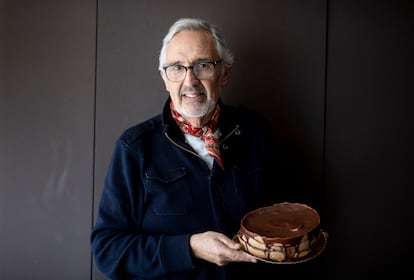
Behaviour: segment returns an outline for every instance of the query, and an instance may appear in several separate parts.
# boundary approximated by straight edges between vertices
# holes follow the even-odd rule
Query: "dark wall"
[[[308,194],[313,193],[320,208],[323,225],[330,235],[326,251],[312,262],[294,266],[271,266],[273,272],[296,279],[306,276],[310,279],[348,279],[361,272],[384,274],[393,270],[394,276],[406,271],[412,245],[413,228],[410,223],[414,215],[408,208],[413,196],[414,177],[413,88],[414,65],[413,8],[411,1],[375,1],[307,0],[259,1],[237,0],[183,1],[44,0],[40,1],[0,0],[0,279],[105,279],[91,262],[89,235],[114,142],[124,128],[158,114],[167,96],[157,69],[161,41],[170,24],[179,17],[201,17],[218,24],[236,55],[230,83],[224,91],[223,100],[234,105],[242,104],[260,112],[271,120],[275,141],[288,172],[285,187],[296,193],[304,193],[303,201],[312,201]]]
[[[355,276],[355,271],[365,275],[375,274],[383,277],[390,276],[394,279],[401,279],[403,273],[410,273],[411,269],[409,262],[412,258],[414,229],[414,212],[411,207],[414,201],[414,66],[414,1],[329,1],[328,28],[326,119],[325,157],[326,193],[330,219],[331,237],[329,255],[332,259],[330,263],[331,279],[348,279]],[[339,271],[342,278],[332,276]]]
[[[44,1],[2,0],[0,4],[0,74],[0,279],[10,280],[25,279],[89,279],[91,272],[89,241],[87,236],[90,231],[92,217],[94,148],[94,120],[95,94],[94,90],[95,64],[96,1],[85,0],[56,0]]]

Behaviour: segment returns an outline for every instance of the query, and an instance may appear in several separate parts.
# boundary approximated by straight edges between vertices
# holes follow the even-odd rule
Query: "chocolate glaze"
[[[248,213],[243,218],[241,222],[241,232],[245,232],[249,236],[259,235],[263,238],[265,242],[279,242],[284,243],[293,239],[300,238],[304,235],[316,230],[319,226],[320,222],[320,217],[316,210],[304,204],[284,202],[282,203],[276,204],[258,209]]]

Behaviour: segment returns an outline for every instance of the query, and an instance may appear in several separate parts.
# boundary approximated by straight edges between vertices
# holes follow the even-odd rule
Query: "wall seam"
[[[330,0],[326,0],[325,21],[325,34],[324,57],[324,86],[323,99],[324,97],[323,104],[323,128],[322,151],[322,182],[323,192],[326,198],[326,159],[327,127],[327,110],[328,88],[328,62],[329,40],[329,14]],[[325,208],[325,202],[322,208]]]
[[[92,138],[93,143],[92,154],[92,190],[91,213],[91,222],[90,229],[92,229],[94,225],[95,209],[95,187],[96,165],[96,136],[97,124],[96,126],[97,120],[97,83],[98,61],[98,27],[99,19],[98,21],[99,13],[99,0],[95,0],[95,45],[94,78],[93,113],[93,134]],[[92,280],[94,275],[93,271],[94,263],[92,251],[90,251],[90,279]]]

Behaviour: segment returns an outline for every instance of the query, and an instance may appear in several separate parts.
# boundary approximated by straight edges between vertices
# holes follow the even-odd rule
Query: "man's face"
[[[176,82],[169,81],[166,77],[164,78],[166,90],[170,93],[171,98],[177,111],[188,119],[200,119],[209,114],[214,109],[220,95],[221,87],[227,83],[229,68],[222,73],[223,64],[219,63],[215,67],[213,76],[209,79],[200,80],[195,77],[192,71],[188,68],[184,81]],[[191,66],[197,63],[215,61],[221,59],[217,53],[214,40],[211,34],[205,31],[184,30],[176,34],[170,41],[167,46],[166,53],[166,66],[173,65]],[[161,70],[161,76],[166,74]]]

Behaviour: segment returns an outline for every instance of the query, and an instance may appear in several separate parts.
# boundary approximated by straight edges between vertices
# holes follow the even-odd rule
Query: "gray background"
[[[230,83],[224,90],[224,101],[235,105],[242,104],[260,112],[270,120],[280,156],[289,170],[286,187],[316,194],[321,203],[322,224],[330,235],[326,251],[317,259],[304,265],[271,267],[277,273],[319,279],[347,279],[365,275],[390,275],[394,277],[407,272],[414,248],[412,238],[414,233],[412,204],[414,195],[414,112],[414,66],[414,10],[412,1],[281,0],[265,1],[231,0],[190,1],[132,0],[0,0],[0,279],[105,279],[93,265],[89,243],[89,237],[106,170],[115,140],[125,128],[159,113],[167,95],[157,69],[161,41],[170,24],[179,17],[201,17],[219,25],[236,56]]]

